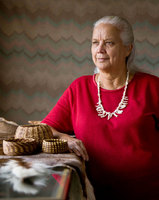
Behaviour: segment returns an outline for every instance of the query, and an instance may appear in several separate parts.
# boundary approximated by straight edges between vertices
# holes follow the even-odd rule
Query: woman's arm
[[[62,133],[58,131],[52,127],[50,126],[51,129],[54,137],[59,139],[63,139],[67,140],[68,144],[68,147],[70,152],[74,152],[77,156],[81,156],[84,160],[88,161],[89,157],[88,159],[88,155],[85,147],[82,141],[72,137],[73,136],[67,135],[69,134]]]

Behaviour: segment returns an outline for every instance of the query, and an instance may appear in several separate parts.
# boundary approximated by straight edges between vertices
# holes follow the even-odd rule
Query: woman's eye
[[[95,41],[93,41],[92,44],[99,44],[99,42]]]
[[[111,42],[106,42],[106,46],[110,46],[110,47],[114,45],[114,42],[113,42],[109,41]]]
[[[114,42],[110,41],[106,41],[101,43],[98,41],[92,41],[92,45],[96,46],[101,45],[104,47],[104,46],[107,47],[112,47],[114,44]]]

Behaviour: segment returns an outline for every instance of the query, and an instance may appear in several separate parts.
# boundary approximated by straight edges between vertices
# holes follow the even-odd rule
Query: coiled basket
[[[67,151],[68,151],[68,147],[67,140],[57,139],[45,139],[44,141],[43,139],[42,147],[42,151],[46,153],[54,153],[52,154],[57,153],[63,153]]]
[[[42,141],[45,139],[53,139],[53,134],[49,126],[48,125],[40,124],[35,125],[31,124],[27,124],[29,125],[22,125],[18,126],[17,130],[16,128],[15,137],[17,139],[27,139],[31,138],[36,140],[35,141],[40,145],[38,146],[42,147]]]
[[[17,139],[12,138],[4,140],[3,141],[3,150],[4,154],[11,156],[20,155],[25,155],[35,153],[37,150],[37,142],[33,139]]]

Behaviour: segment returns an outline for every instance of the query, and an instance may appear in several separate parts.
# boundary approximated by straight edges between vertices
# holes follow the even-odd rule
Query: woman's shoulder
[[[159,84],[159,77],[156,75],[144,72],[141,72],[139,71],[135,73],[135,77],[137,80],[138,78],[140,82],[140,80],[147,82],[152,82],[150,81],[154,82],[158,82]]]
[[[82,76],[81,76],[77,78],[74,80],[75,82],[88,81],[91,79],[92,79],[93,75],[84,75]]]
[[[83,76],[76,78],[71,84],[71,86],[85,84],[92,82],[93,78],[93,75],[83,75]]]
[[[132,83],[132,86],[136,87],[135,88],[135,90],[142,92],[141,93],[145,91],[146,91],[146,93],[150,92],[152,95],[152,93],[155,94],[156,92],[156,96],[159,96],[159,77],[155,76],[155,75],[143,72],[136,72],[133,79]]]

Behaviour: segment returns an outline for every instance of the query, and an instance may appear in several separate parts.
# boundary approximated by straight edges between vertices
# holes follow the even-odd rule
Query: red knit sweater
[[[107,118],[100,118],[97,114],[96,109],[96,105],[98,101],[97,90],[97,86],[95,80],[95,75],[91,76],[84,76],[77,79],[72,83],[64,93],[55,106],[42,122],[47,124],[62,132],[69,133],[74,132],[77,138],[83,141],[89,155],[88,169],[92,183],[100,188],[109,185],[119,191],[125,193],[126,187],[129,195],[133,187],[133,194],[138,196],[150,194],[159,195],[159,172],[159,121],[159,78],[148,74],[138,72],[134,76],[128,86],[127,93],[128,99],[128,105],[118,117],[112,117],[109,121]],[[116,108],[121,100],[124,88],[113,90],[101,89],[101,97],[103,106],[106,111],[113,112]]]

